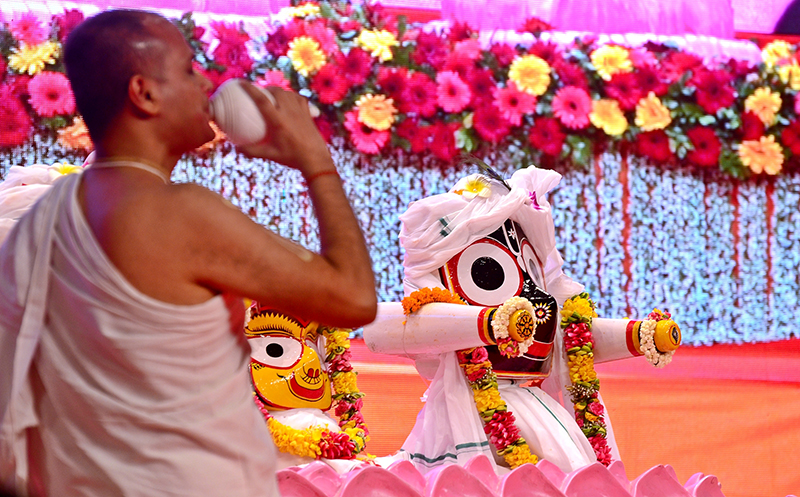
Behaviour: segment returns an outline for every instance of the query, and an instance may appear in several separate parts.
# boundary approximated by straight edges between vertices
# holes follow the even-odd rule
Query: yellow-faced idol
[[[332,400],[329,376],[317,348],[317,323],[305,325],[293,318],[272,310],[258,310],[251,318],[245,328],[245,333],[251,348],[251,375],[256,394],[271,409],[315,408],[325,410],[330,408]]]

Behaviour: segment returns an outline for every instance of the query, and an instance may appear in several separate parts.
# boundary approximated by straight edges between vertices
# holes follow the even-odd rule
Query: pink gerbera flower
[[[279,70],[269,70],[261,78],[256,81],[257,84],[263,87],[274,86],[287,90],[291,90],[291,83],[285,77],[284,73]]]
[[[45,71],[39,73],[31,79],[28,85],[28,91],[30,95],[30,104],[39,115],[43,117],[52,117],[56,115],[67,114],[72,114],[75,110],[75,100],[68,80],[65,75],[61,73]]]
[[[437,85],[426,73],[418,72],[411,75],[407,81],[403,99],[400,102],[400,111],[404,113],[414,113],[424,117],[431,117],[436,113],[437,107]]]
[[[338,53],[339,49],[337,42],[337,36],[335,31],[325,25],[324,21],[320,20],[305,26],[305,34],[319,43],[322,50],[328,54]]]
[[[390,131],[378,131],[368,127],[358,120],[358,111],[351,111],[345,114],[345,128],[351,133],[350,137],[357,150],[369,154],[377,154],[389,139],[391,135]]]
[[[555,116],[567,127],[573,129],[582,129],[589,125],[589,115],[592,109],[592,103],[591,98],[585,90],[574,86],[566,86],[558,91],[555,95],[552,102],[552,109]]]
[[[28,45],[37,45],[42,43],[48,39],[48,32],[42,25],[35,14],[31,12],[26,12],[13,19],[9,25],[9,29],[14,37],[19,41]]]
[[[519,126],[522,120],[522,116],[533,112],[536,105],[536,97],[526,92],[519,91],[514,82],[509,82],[508,87],[504,88],[495,88],[493,93],[495,99],[494,103],[499,109],[504,118],[514,125]]]
[[[465,108],[470,102],[472,98],[472,94],[469,87],[456,73],[449,71],[445,71],[438,74],[436,80],[438,85],[437,90],[437,100],[440,107],[448,112],[459,112]]]

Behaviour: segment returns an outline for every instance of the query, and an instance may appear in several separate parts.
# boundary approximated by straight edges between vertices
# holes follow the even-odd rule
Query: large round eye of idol
[[[544,271],[542,263],[536,254],[530,242],[525,237],[521,244],[520,264],[524,267],[524,269],[536,285],[541,288],[545,288],[544,283]]]
[[[517,263],[516,257],[505,247],[492,239],[485,238],[475,242],[448,261],[443,269],[445,284],[453,291],[474,305],[489,306],[499,306],[509,298],[520,294],[523,284],[523,277],[522,272]]]
[[[248,338],[248,342],[251,348],[251,359],[266,366],[278,369],[290,369],[294,367],[301,358],[303,351],[303,344],[297,339],[283,335],[261,335]]]

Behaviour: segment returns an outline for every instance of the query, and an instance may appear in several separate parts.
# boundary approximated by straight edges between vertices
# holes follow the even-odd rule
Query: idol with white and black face
[[[556,299],[544,290],[543,262],[518,223],[508,219],[496,230],[487,236],[474,242],[453,257],[438,271],[444,286],[464,299],[471,305],[487,307],[498,307],[511,297],[520,296],[530,300],[534,311],[533,318],[535,324],[534,341],[525,354],[516,358],[507,358],[500,354],[497,346],[487,346],[489,358],[498,377],[542,381],[550,372],[552,357],[551,353],[559,317]]]

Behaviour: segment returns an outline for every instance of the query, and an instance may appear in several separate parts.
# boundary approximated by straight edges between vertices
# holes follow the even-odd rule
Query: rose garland
[[[500,395],[497,383],[497,378],[494,372],[485,347],[474,348],[457,351],[457,357],[471,387],[478,412],[484,423],[484,431],[498,452],[512,469],[527,463],[535,464],[539,459],[533,454],[515,424],[515,418]],[[423,288],[404,298],[402,303],[406,317],[416,311],[423,305],[434,302],[465,304],[457,295],[440,288]],[[506,310],[510,316],[515,310],[507,311],[516,304],[512,304]],[[506,333],[508,328],[508,322],[506,322]]]
[[[605,409],[599,398],[599,382],[594,368],[593,355],[594,342],[591,329],[592,318],[596,317],[595,304],[586,291],[567,300],[561,310],[562,317],[561,326],[564,331],[564,341],[568,359],[569,374],[572,385],[568,387],[574,407],[576,422],[590,443],[599,461],[607,467],[611,461],[610,449],[606,439],[607,431],[603,415]]]
[[[274,441],[280,451],[302,457],[334,459],[353,459],[364,450],[366,443],[369,439],[369,432],[361,412],[364,394],[357,389],[356,374],[351,365],[349,331],[340,329],[323,327],[320,331],[326,338],[326,359],[334,391],[335,415],[339,417],[339,425],[341,432],[332,432],[327,427],[313,426],[302,430],[283,425],[273,417],[258,396],[254,395],[255,402],[266,419]]]

